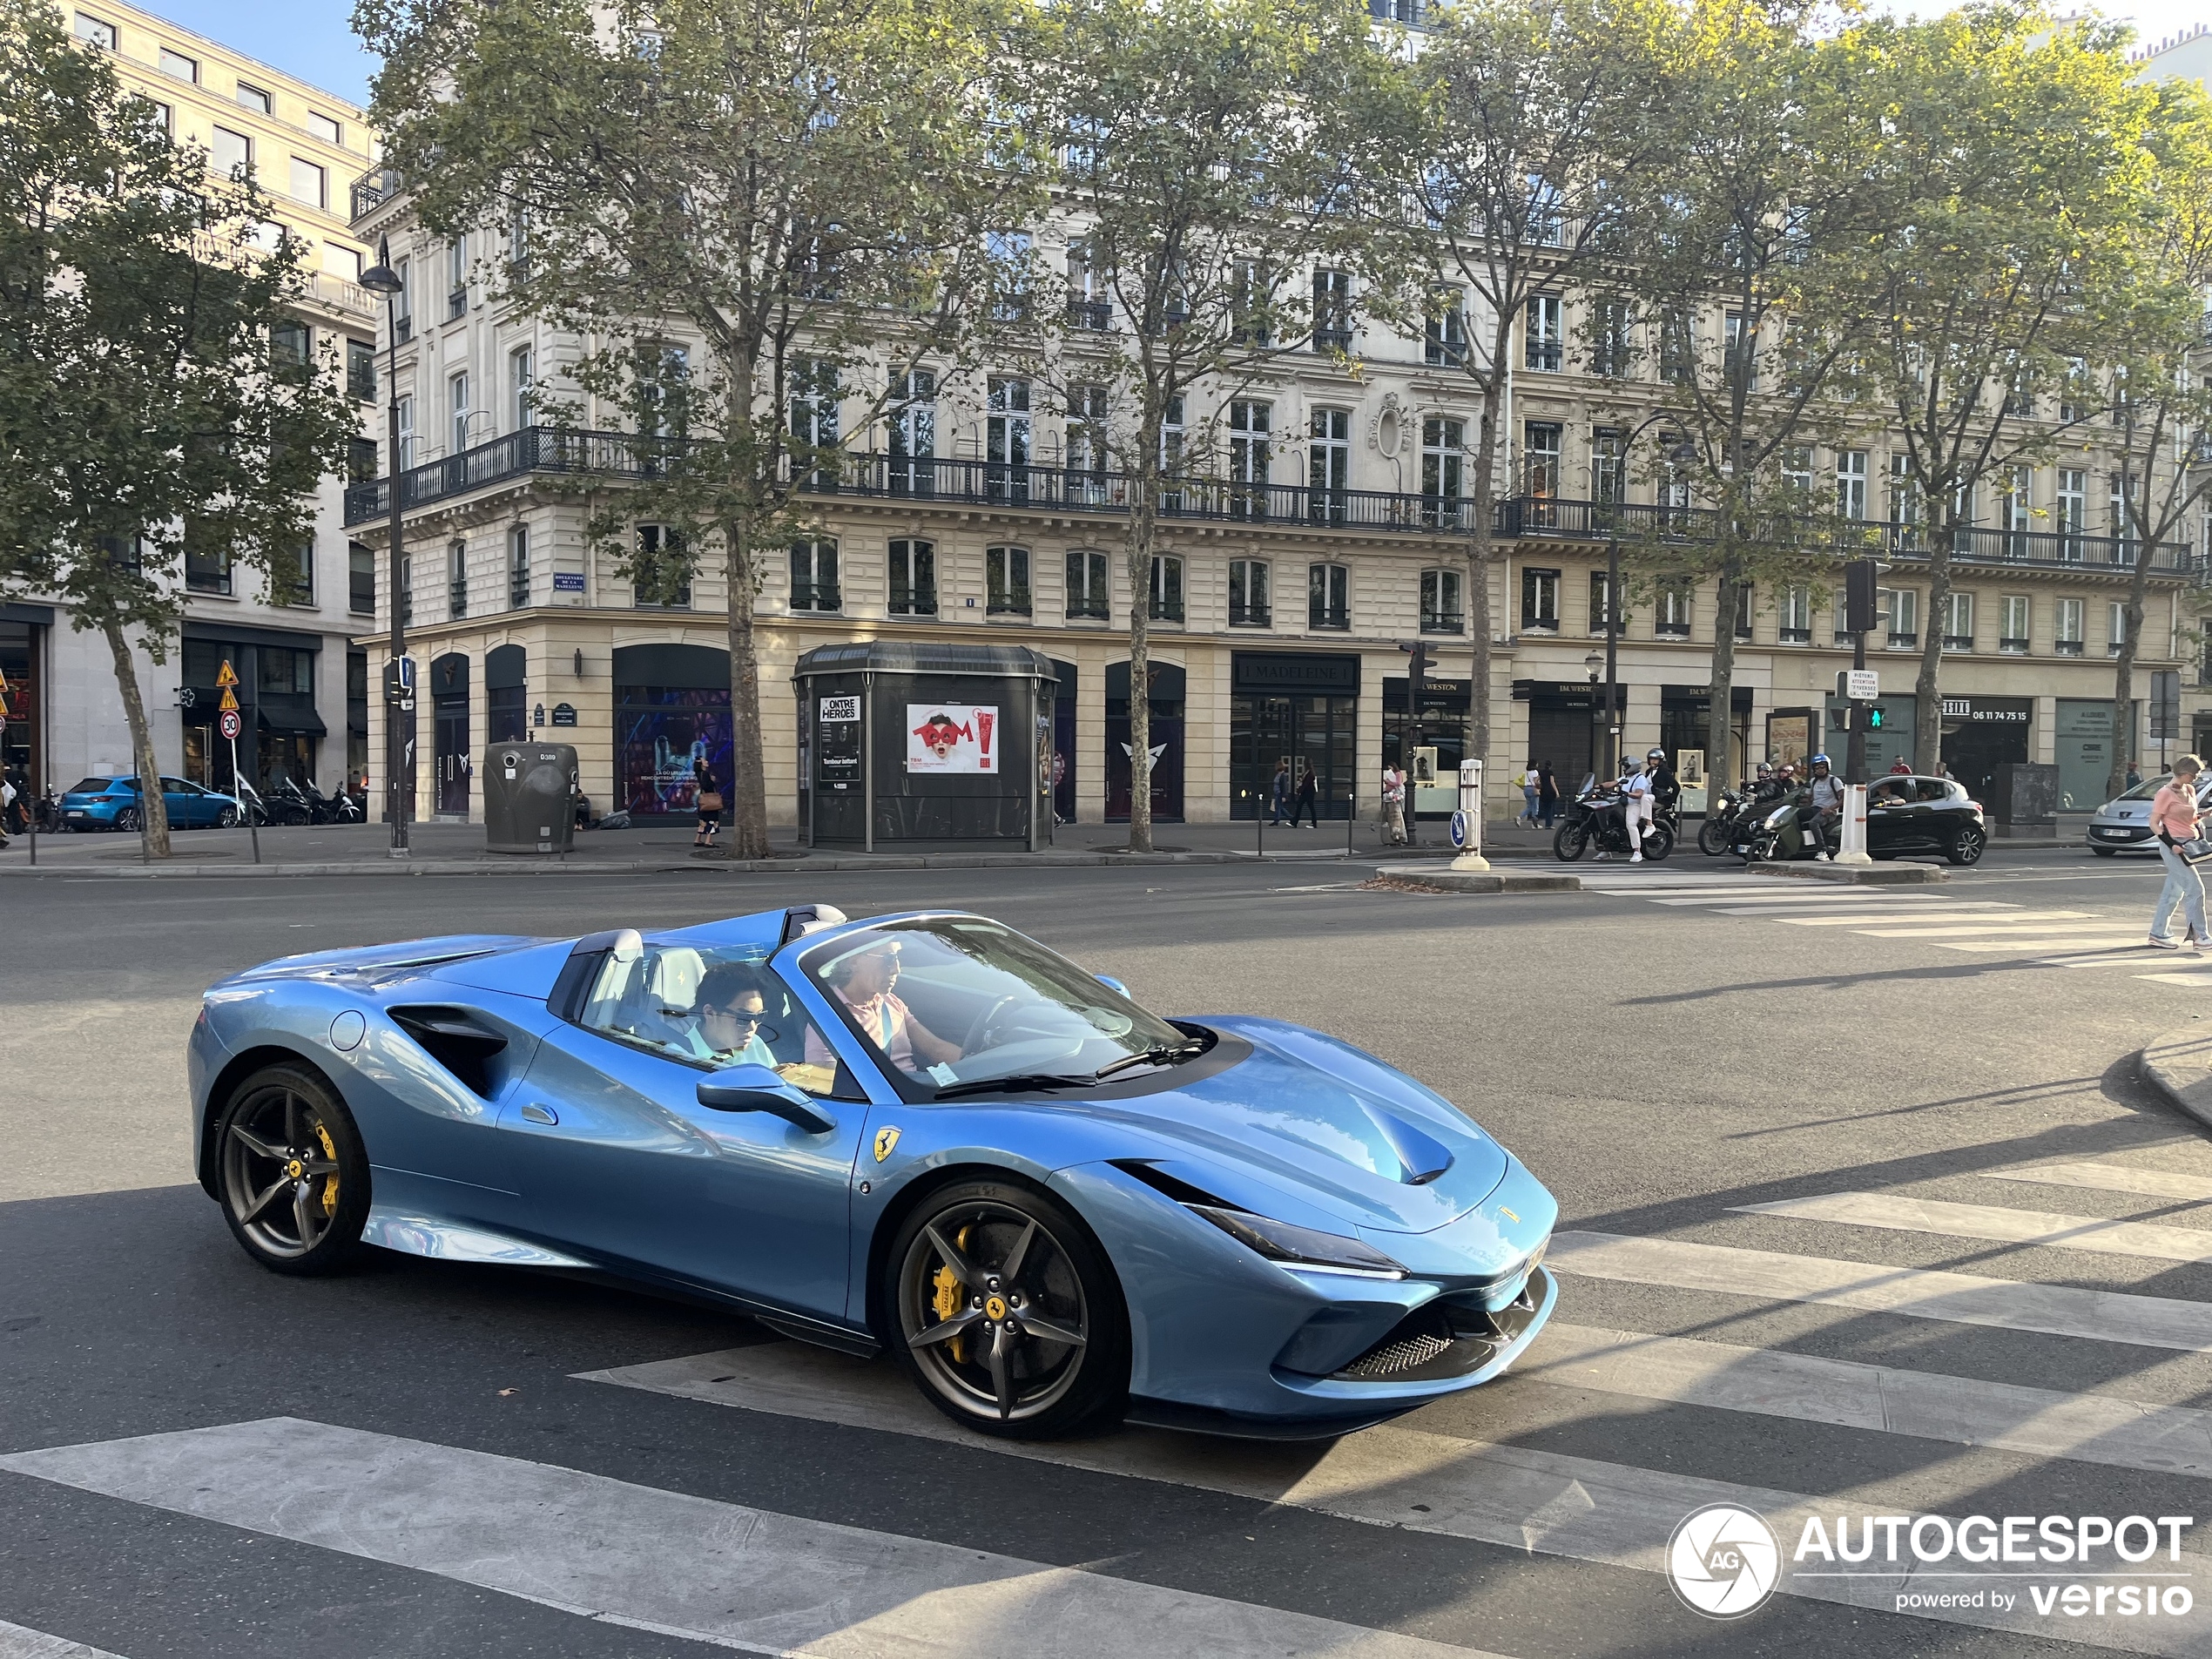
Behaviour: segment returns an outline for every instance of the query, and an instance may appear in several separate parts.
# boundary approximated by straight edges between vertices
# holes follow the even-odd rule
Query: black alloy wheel
[[[1948,860],[1955,866],[1972,866],[1977,863],[1986,850],[1987,840],[1986,831],[1979,825],[1969,823],[1960,828],[1945,853]]]
[[[278,1065],[257,1072],[234,1089],[216,1128],[219,1192],[226,1220],[239,1243],[255,1261],[276,1272],[312,1276],[336,1271],[354,1258],[369,1206],[368,1160],[349,1112],[325,1080],[304,1066]]]
[[[1006,1439],[1043,1439],[1069,1435],[1118,1413],[1130,1378],[1130,1347],[1125,1306],[1112,1267],[1078,1219],[1051,1196],[1023,1181],[1007,1179],[962,1183],[930,1195],[906,1218],[884,1260],[881,1305],[887,1312],[887,1342],[929,1399],[954,1421]]]
[[[1560,860],[1571,862],[1580,860],[1588,849],[1589,840],[1588,832],[1583,825],[1570,821],[1561,825],[1555,833],[1553,845],[1554,854]]]

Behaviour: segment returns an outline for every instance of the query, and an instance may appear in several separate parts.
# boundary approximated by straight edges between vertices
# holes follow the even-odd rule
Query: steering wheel
[[[989,1006],[970,1026],[961,1046],[963,1055],[972,1054],[987,1046],[985,1041],[994,1023],[1001,1015],[1024,1001],[1020,993],[1005,995]]]

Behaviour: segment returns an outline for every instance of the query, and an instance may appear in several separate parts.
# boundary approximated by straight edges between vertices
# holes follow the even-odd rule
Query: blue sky
[[[307,82],[358,103],[366,103],[374,61],[363,51],[348,27],[352,0],[137,0],[145,10],[257,58]]]

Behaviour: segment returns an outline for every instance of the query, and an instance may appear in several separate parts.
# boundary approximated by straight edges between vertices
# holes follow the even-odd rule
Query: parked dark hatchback
[[[1957,781],[1919,775],[1890,775],[1877,779],[1869,786],[1867,815],[1868,852],[1877,860],[1912,853],[1939,852],[1956,865],[1977,863],[1988,844],[1984,810]]]

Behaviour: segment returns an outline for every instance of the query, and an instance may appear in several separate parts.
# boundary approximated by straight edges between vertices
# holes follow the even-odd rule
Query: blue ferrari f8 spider
[[[980,914],[933,912],[852,921],[818,905],[653,934],[622,929],[567,941],[470,935],[283,958],[211,988],[189,1042],[197,1174],[251,1257],[281,1273],[329,1272],[368,1244],[439,1258],[607,1273],[732,1305],[785,1334],[863,1354],[887,1351],[952,1419],[985,1433],[1041,1439],[1126,1420],[1251,1436],[1323,1437],[1377,1422],[1501,1374],[1537,1334],[1557,1296],[1542,1261],[1557,1204],[1524,1167],[1442,1097],[1371,1055],[1310,1028],[1246,1015],[1163,1019],[1035,941]]]

